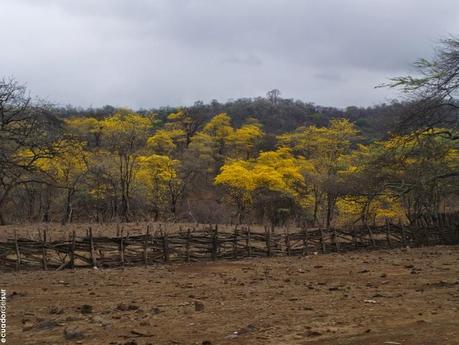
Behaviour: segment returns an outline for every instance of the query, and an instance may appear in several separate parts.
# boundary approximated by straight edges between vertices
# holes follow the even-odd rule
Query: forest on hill
[[[394,79],[391,85],[401,87],[411,98],[406,100],[367,108],[351,107],[339,109],[282,98],[279,90],[271,90],[265,97],[241,99],[221,103],[214,101],[207,104],[200,102],[188,107],[170,107],[135,111],[108,106],[96,109],[50,107],[30,100],[26,88],[14,80],[0,81],[0,222],[98,222],[154,220],[211,223],[262,223],[281,224],[292,223],[322,226],[380,223],[387,220],[408,223],[423,215],[436,216],[441,213],[455,212],[458,199],[458,110],[456,98],[458,87],[458,40],[447,40],[434,61],[421,60],[417,66],[424,73],[421,78],[409,77]]]

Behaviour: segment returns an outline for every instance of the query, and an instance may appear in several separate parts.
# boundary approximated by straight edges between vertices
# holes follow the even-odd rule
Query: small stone
[[[104,327],[107,327],[112,325],[112,323],[106,320],[99,316],[95,316],[91,318],[92,321]]]
[[[195,307],[195,311],[203,311],[204,309],[204,305],[203,303],[199,301],[195,301],[194,303]]]
[[[150,314],[156,315],[161,313],[161,310],[157,307],[153,307],[152,309],[151,307]]]
[[[22,323],[24,324],[23,327],[23,332],[26,332],[32,330],[34,326],[32,322],[29,320],[26,321]]]
[[[133,329],[132,331],[131,329],[131,334],[135,335],[136,336],[143,337],[147,337],[152,336],[146,332],[142,331],[143,330]]]
[[[128,306],[126,304],[122,303],[121,303],[117,305],[116,309],[120,311],[126,311],[128,310]]]
[[[46,330],[44,329],[50,330],[55,328],[59,326],[59,325],[56,321],[52,320],[44,320],[33,326],[33,329],[42,330]]]
[[[83,340],[85,337],[85,335],[83,331],[77,328],[73,328],[73,329],[66,328],[64,331],[64,336],[66,340]]]
[[[91,314],[93,312],[93,308],[92,305],[85,304],[80,307],[80,312],[83,314]]]
[[[135,340],[130,340],[126,342],[121,345],[138,345],[137,341]]]
[[[366,299],[368,300],[364,300],[364,303],[375,304],[378,302],[374,300]]]
[[[129,311],[138,310],[139,308],[139,306],[132,304],[126,305],[128,304],[121,303],[117,305],[116,309],[120,311]]]
[[[320,332],[316,331],[315,331],[310,330],[305,333],[305,335],[309,337],[315,337],[323,335]]]
[[[62,314],[64,311],[64,309],[56,306],[51,306],[49,310],[49,314]]]
[[[65,319],[65,321],[70,322],[78,321],[82,319],[81,318],[73,316],[67,316]]]

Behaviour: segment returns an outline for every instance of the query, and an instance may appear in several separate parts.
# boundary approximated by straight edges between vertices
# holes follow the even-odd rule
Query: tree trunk
[[[319,195],[317,191],[315,191],[314,194],[314,203],[313,220],[313,225],[314,227],[317,225],[318,221],[318,208],[320,201]]]
[[[72,189],[68,189],[67,192],[67,196],[65,206],[65,213],[62,222],[64,225],[71,222],[72,208],[72,198],[74,194],[74,190]]]
[[[334,206],[336,198],[333,194],[329,193],[327,193],[327,207],[326,224],[326,228],[329,229],[330,229],[331,221],[332,219]]]
[[[6,223],[3,215],[1,209],[0,211],[0,225],[6,225]]]

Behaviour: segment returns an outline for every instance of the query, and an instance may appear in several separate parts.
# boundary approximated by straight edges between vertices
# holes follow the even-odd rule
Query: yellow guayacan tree
[[[148,156],[140,156],[138,160],[139,167],[135,177],[136,182],[145,189],[145,193],[150,201],[155,221],[157,221],[162,210],[166,208],[175,220],[176,214],[177,204],[184,191],[184,184],[179,174],[180,162],[164,155],[153,154]]]
[[[382,224],[387,220],[395,221],[404,219],[404,212],[398,199],[391,194],[382,192],[380,195],[376,195],[370,201],[367,195],[361,196],[347,196],[340,198],[337,202],[337,207],[338,215],[337,222],[342,225],[348,225],[357,223],[360,219],[365,224]]]
[[[261,124],[255,120],[251,120],[238,129],[233,128],[231,124],[231,118],[225,113],[221,113],[212,118],[204,127],[203,130],[195,134],[191,141],[190,148],[206,167],[213,166],[210,172],[215,176],[218,172],[226,159],[230,158],[235,159],[249,159],[255,152],[255,147],[264,134],[261,128]]]
[[[215,184],[223,186],[227,194],[234,203],[236,207],[236,215],[239,223],[242,223],[245,211],[252,201],[252,194],[257,187],[255,178],[253,171],[254,162],[239,160],[233,160],[235,161],[230,161],[223,165],[221,169],[220,174],[215,177]]]
[[[252,121],[252,123],[248,123],[237,129],[232,132],[227,138],[227,142],[231,145],[232,157],[236,158],[249,159],[255,154],[254,149],[256,145],[264,135],[261,124],[257,121]]]
[[[87,198],[88,202],[96,214],[97,219],[104,218],[109,219],[110,221],[119,217],[120,184],[119,171],[119,157],[106,149],[101,148],[93,151],[90,160],[90,172],[87,179],[88,187],[88,191]]]
[[[314,202],[313,219],[314,224],[318,223],[319,211],[322,207],[325,211],[325,225],[329,228],[331,222],[335,207],[336,202],[340,194],[339,189],[340,186],[338,172],[345,166],[344,157],[351,152],[351,143],[356,139],[358,132],[354,124],[346,119],[332,119],[328,127],[321,127],[311,126],[298,128],[294,133],[288,133],[278,136],[279,147],[286,147],[291,148],[294,154],[303,157],[311,163],[314,168],[309,177],[314,186],[313,191]]]
[[[202,121],[202,117],[196,114],[192,117],[189,113],[187,109],[182,109],[174,113],[169,114],[167,118],[168,122],[165,126],[166,129],[172,131],[181,131],[184,135],[184,140],[185,148],[188,148],[192,138],[198,131]]]
[[[155,152],[159,154],[163,154],[170,155],[177,150],[178,144],[184,142],[185,138],[185,132],[179,129],[169,130],[162,129],[156,131],[153,136],[149,137],[147,142],[147,146]]]
[[[102,127],[102,122],[93,117],[71,117],[73,118],[66,119],[65,123],[69,132],[81,139],[86,141],[89,145],[93,145],[99,147],[101,143]]]
[[[101,121],[102,135],[105,148],[118,157],[118,164],[120,192],[121,196],[120,213],[121,218],[125,221],[129,221],[130,213],[130,193],[135,172],[137,159],[140,154],[141,149],[143,149],[155,125],[155,120],[152,114],[146,116],[135,113],[127,109],[122,109],[111,117],[106,118]]]
[[[310,164],[304,160],[295,158],[291,153],[289,149],[282,148],[276,151],[263,152],[256,159],[244,161],[245,160],[233,160],[229,161],[222,166],[220,174],[215,177],[215,185],[222,185],[236,206],[237,210],[238,221],[242,222],[243,216],[248,206],[252,203],[255,191],[263,192],[263,190],[283,195],[296,201],[300,202],[304,196],[305,185],[304,176],[305,171],[312,168]],[[269,214],[268,217],[273,218],[274,214]]]
[[[188,154],[199,161],[200,168],[205,170],[206,174],[213,176],[217,174],[224,161],[229,149],[228,142],[228,137],[232,134],[234,130],[232,126],[230,117],[227,114],[223,113],[214,117],[205,125],[203,129],[195,134],[191,140]]]
[[[76,141],[65,140],[55,144],[59,146],[56,152],[59,152],[54,156],[37,160],[38,167],[51,178],[58,187],[66,190],[66,196],[64,204],[65,211],[62,221],[64,224],[71,221],[73,212],[72,205],[74,197],[77,191],[78,186],[82,181],[85,175],[88,171],[88,167],[90,154],[86,149],[86,144],[82,142]]]

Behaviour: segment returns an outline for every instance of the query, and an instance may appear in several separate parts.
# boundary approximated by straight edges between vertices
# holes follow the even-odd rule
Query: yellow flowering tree
[[[165,155],[152,154],[147,156],[140,156],[138,160],[139,167],[135,177],[136,182],[143,188],[151,205],[155,221],[157,221],[162,210],[167,209],[175,220],[176,214],[177,204],[183,194],[185,185],[179,174],[180,162]]]
[[[58,149],[56,149],[57,154],[52,157],[47,157],[37,160],[37,165],[45,174],[49,176],[56,185],[66,191],[66,195],[64,205],[64,215],[62,221],[64,224],[71,221],[73,211],[72,204],[77,190],[88,170],[90,154],[86,149],[86,144],[82,142],[66,140],[58,143]]]
[[[125,221],[129,221],[130,215],[130,194],[137,164],[137,159],[140,155],[140,151],[145,147],[147,140],[151,133],[155,125],[154,117],[152,115],[146,116],[135,113],[127,109],[122,109],[111,117],[106,118],[101,121],[102,135],[104,143],[104,147],[113,154],[117,156],[120,192],[121,196],[120,213],[121,218]]]
[[[346,164],[344,160],[345,156],[350,153],[353,140],[358,136],[358,132],[354,124],[345,119],[332,119],[328,127],[321,127],[311,126],[298,128],[295,132],[289,133],[278,136],[279,146],[290,148],[294,154],[303,157],[312,164],[313,169],[308,178],[313,185],[313,196],[314,200],[313,213],[313,223],[316,224],[319,219],[319,213],[320,209],[324,209],[325,213],[324,218],[326,227],[330,227],[331,222],[335,208],[336,202],[340,194],[339,192],[340,184],[338,173]]]
[[[223,186],[227,194],[236,206],[237,211],[238,223],[242,222],[244,214],[248,206],[252,204],[254,197],[263,198],[266,204],[272,203],[268,206],[272,206],[273,200],[282,196],[299,203],[304,197],[305,186],[304,171],[313,168],[305,161],[294,157],[288,149],[282,148],[276,151],[263,152],[256,159],[248,160],[231,160],[222,166],[220,174],[215,177],[215,184]],[[276,213],[273,207],[269,207],[265,210],[270,219],[275,223]]]

